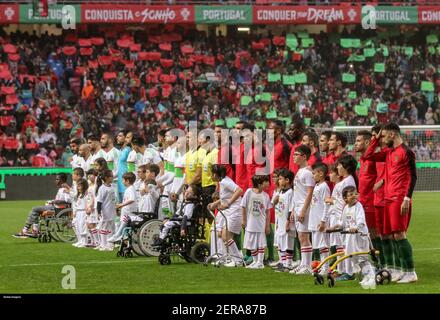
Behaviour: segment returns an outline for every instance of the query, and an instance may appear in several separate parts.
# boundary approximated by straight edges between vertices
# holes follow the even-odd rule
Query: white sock
[[[128,221],[125,221],[124,219],[125,215],[123,218],[123,221],[121,222],[117,231],[113,236],[113,238],[117,238],[121,236],[122,234],[123,229],[128,225]]]
[[[230,239],[227,243],[226,245],[229,247],[229,251],[233,258],[233,259],[236,263],[240,263],[243,257],[242,253],[238,248],[234,240],[232,239]]]
[[[329,255],[329,248],[321,248],[320,251],[320,260],[321,262],[325,260]],[[326,262],[322,267],[322,269],[327,270],[328,268],[328,262]]]
[[[286,262],[285,266],[289,268],[292,266],[293,262],[293,250],[290,250],[286,252]]]
[[[344,273],[346,272],[345,265],[344,261],[342,262],[337,265],[337,269],[340,274]],[[344,248],[342,246],[338,246],[337,248],[337,252],[344,252]]]
[[[94,229],[91,229],[90,232],[91,237],[92,241],[92,245],[96,245],[95,246],[99,245],[99,238],[98,231],[95,227]]]
[[[107,241],[108,235],[107,230],[100,230],[100,236],[101,244],[100,242],[101,247],[106,247],[107,245]]]
[[[350,275],[353,275],[353,263],[351,258],[344,260],[345,266],[345,272]]]
[[[312,256],[313,248],[310,246],[306,247],[301,247],[301,266],[303,266],[310,267],[311,265]]]
[[[279,255],[281,264],[282,264],[285,268],[287,264],[286,257],[286,252],[284,251],[279,250]]]
[[[258,251],[257,258],[257,262],[261,264],[265,263],[264,262],[264,260],[265,248],[259,248]]]

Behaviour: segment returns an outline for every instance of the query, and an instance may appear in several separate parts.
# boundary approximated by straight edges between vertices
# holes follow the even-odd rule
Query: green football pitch
[[[419,279],[418,283],[405,285],[393,284],[380,286],[374,291],[364,291],[356,281],[337,283],[336,287],[316,286],[312,276],[298,276],[282,273],[275,273],[269,268],[262,270],[252,270],[241,268],[217,268],[210,266],[191,264],[177,258],[168,266],[161,266],[155,258],[136,257],[129,259],[116,257],[116,252],[99,252],[85,248],[74,248],[69,244],[53,242],[49,243],[39,243],[34,239],[15,239],[11,235],[20,230],[31,207],[42,203],[37,201],[23,201],[19,202],[5,201],[0,202],[0,293],[184,293],[366,293],[440,293],[440,273],[437,272],[440,261],[440,228],[439,201],[440,193],[415,193],[414,205],[409,237],[413,246],[416,269]],[[65,275],[61,271],[65,265],[74,266],[76,273],[76,290],[66,290],[62,288],[62,280]]]

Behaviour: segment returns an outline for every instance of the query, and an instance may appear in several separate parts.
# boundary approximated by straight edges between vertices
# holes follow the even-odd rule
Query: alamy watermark
[[[362,18],[361,23],[363,29],[375,29],[377,28],[376,21],[376,10],[374,6],[370,5],[365,5],[367,6],[362,6],[361,14]]]
[[[76,289],[76,270],[74,266],[70,265],[64,265],[61,271],[62,274],[66,274],[62,279],[61,283],[61,287],[66,290],[72,290]]]

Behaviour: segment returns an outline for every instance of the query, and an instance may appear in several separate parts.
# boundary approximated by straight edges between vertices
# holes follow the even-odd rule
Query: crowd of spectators
[[[342,33],[323,33],[305,35],[314,42],[309,48],[301,48],[302,41],[298,33],[298,48],[293,49],[285,45],[285,35],[273,36],[271,32],[228,35],[209,35],[189,27],[170,25],[147,31],[124,31],[97,28],[76,35],[69,33],[58,36],[0,32],[0,166],[66,166],[71,155],[67,141],[73,137],[83,137],[89,133],[98,134],[103,131],[131,130],[141,135],[149,142],[154,142],[158,130],[173,126],[183,128],[191,121],[197,121],[200,127],[210,126],[221,119],[235,118],[260,124],[270,117],[301,119],[314,128],[329,128],[335,125],[370,125],[395,121],[402,125],[440,124],[440,107],[437,95],[440,91],[440,52],[437,48],[438,43],[427,44],[427,35],[439,33],[439,27],[421,28],[392,32],[356,29],[350,32],[344,29]],[[432,136],[413,142],[419,159],[439,159],[439,132],[434,132]],[[306,83],[286,86],[281,80],[269,82],[268,74],[292,75],[296,73],[306,75]],[[340,38],[358,38],[362,40],[361,48],[342,48]],[[372,99],[366,115],[359,113],[356,106]],[[361,59],[364,45],[369,48],[376,48],[374,56]],[[421,81],[433,83],[433,91],[421,91]],[[384,63],[385,72],[374,72],[375,63]],[[343,82],[343,74],[355,75],[355,82]],[[269,93],[270,98],[255,101]],[[244,103],[243,95],[251,98]]]

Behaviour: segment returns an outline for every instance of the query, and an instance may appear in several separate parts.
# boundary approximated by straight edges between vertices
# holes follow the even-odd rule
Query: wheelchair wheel
[[[315,279],[314,281],[315,285],[323,285],[324,283],[324,277],[318,273],[314,273],[314,277]]]
[[[206,259],[209,257],[210,253],[210,248],[207,243],[203,242],[197,242],[191,249],[191,250],[190,256],[194,262],[201,264],[205,263]]]
[[[132,240],[132,247],[134,252],[139,256],[145,256],[144,252],[141,249],[139,245],[139,233],[140,229],[137,229],[134,233],[133,231]]]
[[[327,278],[328,282],[328,286],[331,288],[335,286],[335,279],[333,275],[332,274],[328,274]]]
[[[389,284],[391,281],[391,276],[390,272],[384,269],[382,269],[378,271],[377,270],[375,278],[377,286],[378,285]]]
[[[148,221],[140,228],[139,235],[139,246],[142,252],[147,256],[153,256],[157,257],[161,254],[152,248],[152,244],[159,236],[160,232],[160,228],[162,224],[161,220],[153,219]]]
[[[53,219],[52,218],[48,225],[48,230],[50,235],[52,239],[58,242],[62,241],[57,237],[57,233],[55,232],[56,228],[56,221]]]
[[[159,262],[162,265],[170,265],[171,263],[171,259],[169,255],[163,254],[161,254],[158,256]]]
[[[133,253],[130,251],[126,252],[125,253],[125,258],[132,258],[133,257]]]
[[[76,241],[76,237],[72,223],[72,208],[66,208],[61,211],[56,215],[54,232],[56,235],[56,237],[60,239],[60,241],[68,243],[72,243]]]

